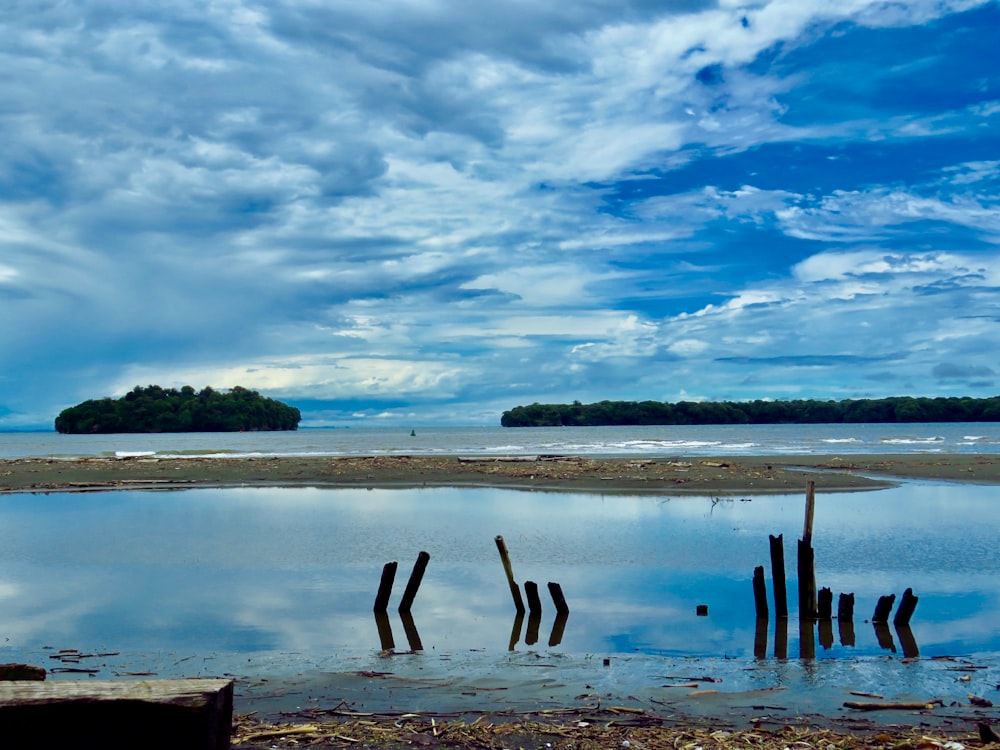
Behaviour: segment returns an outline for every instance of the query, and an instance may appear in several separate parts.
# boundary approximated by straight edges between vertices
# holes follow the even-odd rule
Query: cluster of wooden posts
[[[397,611],[405,631],[410,650],[415,651],[424,650],[411,613],[413,603],[430,559],[429,552],[420,551]],[[384,565],[378,591],[373,609],[382,649],[391,652],[395,646],[387,609],[398,565],[394,560]],[[497,535],[495,539],[514,602],[516,612],[508,650],[513,651],[520,638],[526,610],[519,586],[515,581],[508,551],[503,536]],[[542,612],[542,606],[537,583],[527,580],[524,584],[525,597],[528,601],[528,626],[525,635],[525,645],[537,644]],[[548,645],[553,648],[561,642],[569,613],[569,609],[559,583],[549,581],[547,586],[555,606],[556,614]]]
[[[808,482],[803,538],[797,543],[797,560],[800,639],[800,657],[816,658],[815,626],[818,625],[820,645],[826,650],[833,647],[832,608],[833,594],[829,588],[816,589],[815,563],[812,542],[813,519],[815,506],[815,483]],[[788,611],[785,572],[783,537],[769,535],[773,592],[776,621],[774,654],[775,658],[787,658],[787,635]],[[764,567],[756,566],[753,576],[753,588],[757,621],[755,633],[754,653],[757,658],[766,658],[769,612]],[[909,624],[918,600],[911,588],[906,588],[892,622],[900,641],[904,657],[917,657],[919,652]],[[896,594],[879,597],[871,621],[880,647],[895,652],[896,648],[888,624]],[[837,620],[841,646],[855,646],[855,635],[853,622],[855,598],[853,593],[841,593],[838,601]]]

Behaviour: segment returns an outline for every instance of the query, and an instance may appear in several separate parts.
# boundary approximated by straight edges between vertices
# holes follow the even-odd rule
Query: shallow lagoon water
[[[540,654],[582,659],[617,656],[755,661],[755,625],[751,578],[757,564],[770,572],[768,534],[784,534],[791,618],[787,627],[787,655],[793,660],[804,652],[795,611],[794,549],[802,530],[804,498],[798,494],[727,499],[525,492],[485,489],[384,490],[233,488],[145,492],[27,494],[0,496],[0,660],[37,662],[61,648],[116,655],[100,661],[106,673],[215,674],[269,668],[315,669],[382,654],[387,632],[378,630],[372,609],[384,562],[400,562],[388,616],[394,650],[437,655],[481,654],[485,662]],[[814,536],[818,585],[856,594],[853,645],[845,645],[837,622],[814,650],[818,660],[904,655],[899,631],[880,641],[869,619],[879,596],[911,588],[921,598],[911,625],[914,644],[921,656],[994,657],[1000,649],[995,624],[1000,616],[1000,557],[995,554],[1000,488],[966,484],[912,483],[877,492],[818,495]],[[493,538],[505,537],[517,580],[538,582],[543,598],[542,620],[518,623]],[[414,605],[410,631],[395,611],[414,561],[422,549],[432,556]],[[558,629],[546,582],[560,582],[572,612]],[[776,617],[770,618],[764,655],[774,658]],[[708,617],[696,616],[697,604],[708,604]]]

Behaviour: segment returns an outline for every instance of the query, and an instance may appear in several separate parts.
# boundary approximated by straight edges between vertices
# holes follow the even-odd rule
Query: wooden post
[[[815,481],[809,480],[807,487],[807,493],[805,511],[803,538],[804,541],[811,544],[811,540],[813,531],[813,524],[815,504]]]
[[[409,612],[411,608],[421,582],[428,563],[430,559],[430,555],[424,550],[419,553],[399,606],[398,610],[401,614]]]
[[[755,606],[755,611],[757,619],[767,619],[769,615],[767,602],[766,585],[764,577],[764,570],[763,566],[758,566],[754,568],[753,579],[753,587]]]
[[[384,565],[380,583],[374,606],[374,613],[386,612],[397,568],[397,562],[393,561]]]
[[[853,620],[855,597],[853,593],[840,593],[838,601],[838,612],[837,617],[841,620]]]
[[[515,608],[518,613],[525,613],[525,607],[518,584],[515,582],[511,564],[507,548],[502,535],[497,535],[495,539],[504,569],[509,585]]]
[[[887,596],[880,596],[871,619],[872,623],[887,623],[895,598],[895,594],[891,594]]]
[[[512,627],[508,650],[513,652],[520,638],[524,619],[524,612],[521,611],[516,612],[514,621]]]
[[[820,620],[832,620],[832,592],[828,587],[824,587],[819,590],[817,597],[817,615]]]
[[[904,592],[895,616],[893,622],[895,626],[907,626],[915,610],[919,598],[913,594],[912,588],[907,588]]]
[[[528,621],[525,637],[525,644],[531,646],[538,642],[538,636],[541,619],[541,614],[538,612],[529,612]]]
[[[528,601],[529,614],[541,614],[542,611],[541,602],[538,592],[538,587],[536,583],[532,581],[526,581],[524,584],[525,594]]]
[[[399,612],[400,617],[408,643],[409,647],[411,651],[422,651],[423,647],[420,637],[411,613],[408,611]]]
[[[812,618],[800,618],[799,622],[800,658],[807,659],[816,659],[815,620]]]
[[[379,636],[381,650],[385,652],[393,651],[395,647],[391,625],[387,611],[383,610],[376,610],[374,614],[376,622],[376,625]]]
[[[776,618],[788,618],[788,613],[785,569],[783,539],[783,535],[774,536],[769,535],[773,593]]]
[[[557,614],[562,615],[569,615],[569,609],[563,593],[560,584],[556,582],[548,582],[547,585],[555,606]]]
[[[896,652],[895,644],[890,630],[888,625],[885,621],[877,622],[873,621],[873,628],[875,632],[877,641],[880,647],[893,653]]]
[[[765,659],[767,647],[767,632],[768,620],[765,616],[764,618],[759,617],[756,619],[754,645],[754,659]]]
[[[554,647],[559,645],[563,637],[565,626],[568,619],[568,612],[564,613],[558,613],[553,623],[553,626],[548,643],[549,647]]]
[[[230,746],[233,704],[233,681],[224,679],[163,679],[106,681],[76,680],[0,682],[0,724],[3,728],[5,746],[115,750],[142,748],[152,750],[174,750],[178,748],[197,750],[228,750]]]
[[[816,617],[816,591],[814,561],[814,551],[810,543],[805,540],[798,540],[798,571],[799,613],[800,619],[812,619]]]
[[[919,649],[909,624],[896,624],[895,629],[900,641],[900,645],[905,658],[919,658]]]
[[[781,660],[787,659],[788,651],[788,617],[782,618],[776,618],[775,632],[774,658]]]

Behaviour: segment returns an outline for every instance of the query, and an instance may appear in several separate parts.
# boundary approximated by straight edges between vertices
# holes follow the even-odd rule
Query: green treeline
[[[79,434],[108,433],[204,432],[272,430],[296,430],[301,418],[300,410],[273,399],[262,397],[258,392],[237,386],[227,392],[217,391],[209,387],[197,392],[189,385],[177,390],[151,385],[144,388],[138,386],[120,399],[106,398],[86,401],[62,411],[54,421],[57,432]]]
[[[835,401],[808,400],[733,402],[707,402],[605,401],[589,404],[534,404],[516,407],[503,413],[500,424],[505,427],[639,425],[869,423],[918,422],[1000,422],[1000,397],[980,399],[964,397],[893,397],[882,399],[866,399]]]

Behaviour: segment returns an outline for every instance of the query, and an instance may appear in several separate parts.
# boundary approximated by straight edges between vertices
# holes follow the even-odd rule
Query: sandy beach
[[[609,459],[573,456],[502,457],[421,456],[234,458],[91,458],[67,460],[30,458],[0,461],[0,492],[81,491],[96,489],[231,486],[404,487],[443,486],[487,486],[537,490],[669,494],[752,494],[800,492],[809,480],[815,481],[817,492],[870,490],[891,485],[901,479],[912,479],[1000,483],[1000,456],[985,454],[884,454],[839,456],[833,455]]]

